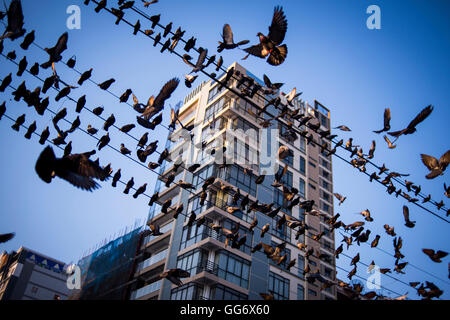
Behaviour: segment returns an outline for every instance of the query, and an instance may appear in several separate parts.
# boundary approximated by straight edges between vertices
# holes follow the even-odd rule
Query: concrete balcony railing
[[[156,292],[160,290],[162,280],[160,280],[155,282],[136,290],[131,293],[130,300],[136,300],[142,297],[149,295]]]

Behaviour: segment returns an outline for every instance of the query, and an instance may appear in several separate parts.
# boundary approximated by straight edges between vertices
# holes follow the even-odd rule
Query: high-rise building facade
[[[17,251],[9,253],[3,252],[0,256],[0,300],[65,300],[69,293],[66,281],[67,281],[66,267],[65,263],[49,257],[33,250],[22,247]]]
[[[158,202],[151,207],[147,224],[159,225],[161,235],[147,235],[141,246],[141,260],[135,271],[136,284],[131,294],[131,299],[184,299],[188,300],[205,299],[261,299],[260,293],[273,294],[274,299],[306,300],[336,299],[336,288],[322,288],[319,281],[307,281],[308,273],[304,273],[305,266],[309,265],[311,272],[319,272],[326,280],[335,280],[334,235],[325,221],[333,216],[332,158],[299,134],[295,140],[288,137],[288,127],[270,118],[269,114],[278,115],[279,111],[272,105],[266,108],[267,115],[231,91],[210,80],[201,84],[188,95],[178,107],[178,117],[183,126],[177,123],[175,129],[169,136],[167,146],[171,161],[164,162],[160,170],[161,176],[155,188],[159,195]],[[330,112],[316,100],[312,106],[300,100],[294,100],[291,107],[317,119],[321,130],[328,130],[330,126]],[[314,200],[314,207],[321,215],[304,214],[304,210],[296,206],[290,208],[289,203],[283,195],[283,186],[290,189],[295,188],[301,200]],[[228,207],[239,207],[240,201],[248,195],[250,203],[272,204],[271,209],[282,208],[274,218],[258,210],[236,209],[232,214],[227,211]],[[252,247],[261,242],[275,246],[285,243],[280,254],[288,256],[281,264],[269,258],[262,250],[252,252]],[[190,272],[190,277],[182,279],[184,285],[177,287],[166,279],[159,279],[159,273],[172,268],[180,268]],[[228,238],[216,226],[237,230],[241,238],[246,234],[245,242],[238,248],[226,243]],[[299,221],[304,221],[308,227],[305,234],[300,234],[285,223],[276,223],[285,215]],[[264,88],[264,83],[237,63],[233,63],[229,68],[234,68],[235,73],[248,76]],[[295,120],[292,125],[311,134],[314,140],[321,145],[326,142],[317,133]],[[213,176],[217,179],[209,186],[207,199],[201,204],[202,186],[206,179]],[[274,186],[273,163],[277,164],[275,173],[280,173],[287,164],[287,170],[279,184]],[[289,155],[280,161],[276,153],[281,145],[289,147]],[[262,109],[267,103],[262,96],[255,95],[250,99]],[[305,259],[305,250],[298,249],[299,242],[314,250],[314,254]],[[193,184],[193,189],[185,190],[176,183],[181,180]],[[193,212],[204,223],[199,225],[195,222],[190,225],[188,221]],[[161,207],[168,199],[172,199],[167,213],[161,213]],[[195,163],[201,165],[192,173],[185,169]],[[236,204],[232,195],[238,188],[241,196]],[[195,128],[188,135],[183,128],[195,123]],[[259,221],[257,227],[250,232],[251,224],[255,218]],[[237,80],[230,80],[228,85],[241,87]],[[182,207],[184,211],[174,220],[175,211]],[[167,187],[165,181],[171,175],[174,182]],[[266,224],[270,230],[262,236],[261,230]],[[288,263],[294,259],[296,264],[287,271]],[[263,173],[267,174],[261,184],[257,179]],[[217,163],[224,155],[227,164]],[[311,239],[320,234],[318,241]],[[276,93],[283,99],[284,93]],[[180,138],[181,131],[186,134]],[[225,73],[218,78],[224,79]],[[271,99],[277,96],[265,96]],[[268,157],[271,163],[267,165]]]

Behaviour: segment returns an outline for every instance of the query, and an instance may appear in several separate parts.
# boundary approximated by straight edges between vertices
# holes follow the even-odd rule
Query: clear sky
[[[223,52],[225,67],[236,60],[258,77],[267,74],[274,82],[285,82],[283,90],[288,91],[295,86],[302,92],[305,100],[312,102],[316,99],[331,110],[332,126],[345,124],[353,130],[350,134],[338,132],[343,139],[351,137],[367,151],[373,139],[377,144],[374,161],[400,172],[412,174],[408,179],[421,185],[423,191],[439,201],[444,198],[443,182],[449,184],[448,173],[433,180],[425,180],[427,170],[420,161],[420,152],[439,157],[449,149],[447,134],[449,117],[450,25],[448,1],[370,1],[360,0],[338,1],[189,1],[162,0],[145,11],[152,15],[161,12],[161,24],[173,21],[174,27],[183,26],[187,38],[193,35],[198,39],[197,44],[215,53],[223,24],[230,23],[236,40],[248,39],[255,44],[257,32],[267,33],[275,5],[283,5],[288,21],[288,30],[285,40],[289,51],[286,62],[276,68],[253,56],[241,62],[244,52],[238,49]],[[35,161],[43,148],[34,136],[31,141],[24,139],[24,128],[19,134],[11,129],[11,121],[5,118],[0,123],[0,163],[2,178],[0,197],[0,233],[17,232],[13,240],[0,246],[0,250],[12,250],[25,246],[66,262],[76,261],[90,248],[138,221],[143,223],[148,213],[147,198],[134,199],[122,193],[123,186],[113,189],[108,182],[93,193],[82,191],[59,179],[47,184],[40,180],[34,170]],[[113,77],[117,80],[110,89],[119,95],[129,87],[143,103],[172,77],[183,77],[190,69],[169,53],[160,54],[143,35],[133,36],[130,27],[123,24],[114,25],[115,18],[105,12],[95,13],[93,4],[86,7],[81,0],[23,0],[26,30],[36,29],[36,44],[50,48],[64,31],[69,33],[68,49],[64,54],[64,61],[76,54],[78,70],[84,71],[93,67],[93,80],[100,82]],[[409,205],[412,220],[417,221],[415,229],[404,227],[402,210],[405,201],[388,195],[379,184],[369,183],[368,178],[338,159],[333,158],[334,190],[348,197],[336,210],[347,224],[362,218],[356,213],[369,208],[375,221],[367,226],[373,233],[382,235],[379,247],[393,253],[392,239],[384,233],[383,224],[394,225],[396,231],[404,240],[402,251],[406,261],[440,278],[440,280],[407,265],[406,275],[392,274],[403,282],[431,280],[445,292],[443,298],[450,298],[450,280],[448,276],[448,257],[440,264],[434,263],[421,252],[422,247],[450,252],[448,224],[413,205]],[[136,113],[87,81],[81,88],[73,90],[71,96],[77,98],[86,93],[89,108],[105,106],[104,118],[114,112],[119,126],[134,122]],[[384,107],[391,108],[393,129],[402,129],[429,103],[435,107],[431,116],[419,125],[417,133],[399,138],[396,150],[389,150],[381,135],[371,132],[382,127]],[[156,175],[106,148],[97,153],[103,165],[111,161],[113,169],[122,168],[122,179],[127,180],[133,175],[137,186],[148,182],[147,193],[152,193]],[[25,112],[27,116],[26,125],[37,118],[38,133],[51,124],[50,116],[38,117],[33,109],[11,100],[10,89],[0,94],[0,102],[7,101],[7,114],[15,118]],[[382,267],[394,268],[394,258],[364,245],[354,246],[346,253],[353,257],[359,249],[363,263],[373,260]],[[15,48],[18,62],[25,53],[30,66],[36,61],[43,63],[47,57],[45,53],[32,45],[26,52],[18,47],[22,40],[9,41],[5,42],[5,53]],[[81,30],[66,30],[66,7],[75,3],[81,7]],[[73,141],[73,152],[84,152],[95,148],[96,141],[77,131],[68,138]],[[381,30],[369,30],[366,26],[366,8],[374,3],[381,8]],[[409,292],[411,298],[416,298],[415,290],[383,275],[381,285],[402,294]],[[134,151],[136,142],[110,128],[111,142],[118,148],[121,142]],[[52,97],[50,107],[53,111],[67,106],[69,121],[76,119],[73,103],[63,99],[57,104]],[[75,84],[79,75],[58,63],[57,70],[63,80]],[[83,129],[89,124],[101,130],[102,121],[83,111],[80,115]],[[181,84],[168,102],[173,106],[191,91]],[[20,79],[14,75],[12,85],[17,87],[25,78],[30,89],[42,83],[26,74]],[[1,79],[18,68],[2,57],[0,61]],[[162,151],[168,132],[161,127],[151,134],[150,140],[159,140]],[[336,264],[347,270],[351,270],[349,258],[341,257]],[[137,127],[131,133],[139,138],[144,131]],[[138,17],[131,12],[126,14],[134,23]],[[195,85],[207,79],[201,74]],[[361,266],[358,275],[368,277]],[[338,271],[338,277],[346,280],[346,274]],[[336,246],[342,237],[336,232]],[[141,19],[144,28],[149,25]],[[169,119],[166,109],[165,122]]]

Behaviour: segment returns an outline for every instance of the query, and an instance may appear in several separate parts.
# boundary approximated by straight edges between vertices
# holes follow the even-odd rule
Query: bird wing
[[[436,255],[439,259],[442,258],[446,257],[448,254],[448,253],[444,251],[438,250],[436,253]]]
[[[257,44],[259,45],[254,45],[248,48],[245,48],[244,51],[254,56],[261,57],[259,58],[264,58],[264,56],[262,54],[262,49],[263,49],[261,44]]]
[[[271,65],[276,66],[281,64],[282,63],[283,63],[286,58],[288,50],[287,51],[287,47],[284,43],[284,45],[276,47],[271,53],[268,60],[266,61]]]
[[[265,254],[268,255],[272,255],[275,251],[275,249],[271,246],[267,244],[263,243],[262,242],[262,246]]]
[[[339,200],[341,200],[343,198],[342,195],[341,195],[338,193],[334,193],[334,196]]]
[[[101,167],[91,160],[90,160],[85,156],[81,154],[73,154],[75,155],[70,155],[62,159],[61,161],[71,161],[72,163],[66,165],[74,167],[74,173],[87,177],[90,177],[103,180],[108,177],[108,173],[105,172]]]
[[[164,105],[165,100],[167,100],[175,90],[177,87],[179,83],[179,79],[177,78],[173,78],[166,83],[161,90],[158,95],[155,99],[153,105],[156,107],[163,107]]]
[[[389,147],[393,146],[393,144],[392,143],[386,135],[384,135],[384,138],[387,143],[388,143]]]
[[[423,154],[421,154],[421,159],[423,163],[429,170],[433,170],[437,168],[439,166],[438,164],[438,160],[434,157],[429,155]]]
[[[207,51],[208,51],[207,49],[203,49],[199,55],[198,59],[196,63],[195,67],[198,68],[202,66],[205,60],[207,55]]]
[[[185,278],[190,277],[190,273],[189,272],[182,269],[176,268],[178,269],[174,269],[172,275],[179,278]]]
[[[450,162],[450,150],[449,150],[444,154],[443,154],[439,160],[439,167],[444,171]]]
[[[7,233],[5,234],[0,234],[0,243],[4,243],[12,239],[13,237],[14,239],[15,233]]]
[[[59,37],[55,50],[56,48],[56,51],[59,55],[64,51],[67,49],[68,34],[66,31],[64,34],[60,36],[60,39]]]
[[[384,128],[389,128],[390,126],[391,115],[390,110],[389,108],[386,108],[384,112]]]
[[[403,206],[403,213],[405,221],[409,221],[409,208],[407,206]]]
[[[233,44],[234,42],[233,37],[233,33],[231,28],[229,24],[225,24],[223,27],[223,30],[222,37],[225,44]]]
[[[10,5],[9,9],[7,12],[8,22],[8,26],[7,30],[10,31],[14,31],[22,28],[24,23],[24,18],[21,3],[20,1],[12,1]]]
[[[272,84],[269,78],[264,74],[263,77],[264,82],[266,86],[266,87],[271,88],[272,88]]]
[[[99,186],[92,178],[84,176],[68,170],[58,170],[58,176],[63,179],[80,189],[90,191],[97,189]]]
[[[433,110],[433,106],[431,105],[430,105],[425,108],[409,123],[408,128],[413,128],[423,121],[430,115]]]
[[[278,7],[275,7],[271,26],[269,28],[269,32],[268,36],[270,40],[277,44],[277,45],[282,43],[285,37],[285,36],[287,29],[287,20],[284,14],[282,7],[276,6]]]
[[[436,252],[432,249],[422,249],[422,250],[426,255],[430,257],[434,255],[435,253]]]

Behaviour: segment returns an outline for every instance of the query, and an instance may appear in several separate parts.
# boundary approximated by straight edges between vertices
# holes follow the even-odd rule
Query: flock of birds
[[[254,115],[263,127],[269,127],[275,119],[288,122],[288,128],[283,137],[292,143],[302,136],[310,147],[318,146],[322,152],[327,151],[329,156],[335,153],[339,146],[351,152],[352,165],[364,172],[366,163],[375,156],[375,140],[367,154],[350,139],[345,143],[340,139],[332,150],[325,140],[331,141],[338,136],[327,130],[320,130],[320,122],[313,116],[303,114],[299,108],[295,108],[293,102],[301,93],[297,93],[296,88],[286,95],[277,95],[283,84],[273,82],[264,74],[264,87],[251,78],[231,68],[219,85],[228,87],[231,80],[236,80],[236,88],[241,96],[252,99],[257,93],[276,96]],[[65,139],[82,125],[78,116],[67,130],[61,130],[58,123],[68,115],[65,107],[54,115],[52,122],[58,136],[50,141],[57,146],[65,145],[63,157],[57,158],[51,146],[46,146],[36,161],[35,169],[39,177],[49,184],[56,176],[81,189],[91,191],[99,187],[96,180],[105,181],[112,177],[112,186],[116,187],[122,176],[121,168],[113,173],[110,163],[102,168],[98,158],[94,162],[90,158],[97,150],[72,155],[72,142],[66,143]],[[24,80],[12,94],[16,102],[23,100],[29,107],[33,106],[39,115],[43,115],[50,103],[49,97],[41,98],[52,86],[57,89],[56,102],[69,95],[76,87],[63,82],[57,74],[55,65],[62,60],[62,53],[67,49],[68,33],[63,33],[53,48],[44,49],[50,58],[42,64],[35,63],[28,71],[26,56],[18,63],[18,78],[26,71],[35,76],[39,75],[39,69],[52,68],[53,74],[43,81],[43,86],[29,91]],[[273,187],[282,189],[289,210],[298,205],[306,215],[324,217],[332,231],[341,228],[350,234],[334,252],[337,259],[346,245],[347,250],[355,241],[358,245],[369,241],[371,231],[365,228],[365,223],[375,221],[368,208],[360,213],[365,220],[346,224],[339,220],[340,213],[331,218],[314,209],[314,200],[302,200],[296,188],[284,186],[282,179],[287,170],[288,164],[274,178]],[[279,215],[281,208],[272,203],[266,204],[252,201],[238,189],[220,181],[220,190],[231,196],[233,203],[225,208],[228,213],[233,214],[237,211],[260,212],[272,218],[279,217],[275,228],[282,229],[284,225],[296,231],[296,240],[302,235],[307,236],[309,227],[303,220],[298,220],[284,213]],[[282,7],[275,7],[268,36],[258,33],[259,43],[243,50],[249,55],[266,59],[269,64],[276,66],[284,62],[287,55],[287,46],[283,43],[287,29],[287,21]],[[139,114],[136,118],[137,124],[146,129],[153,130],[163,122],[162,115],[166,102],[179,85],[179,78],[174,78],[167,81],[156,96],[151,96],[145,104],[140,102],[129,88],[120,96],[119,101],[125,104],[132,95],[134,110]],[[343,287],[356,298],[372,299],[378,296],[374,291],[362,294],[362,286],[357,284],[351,285],[340,280],[331,281],[320,275],[319,269],[312,271],[308,260],[310,256],[324,258],[321,253],[299,241],[297,247],[305,253],[306,262],[303,272],[307,281],[321,283],[321,290],[333,286]],[[34,30],[25,35],[24,20],[20,0],[12,0],[7,12],[8,24],[0,42],[0,54],[4,54],[4,39],[16,40],[26,35],[20,47],[26,51],[35,38]],[[241,235],[239,223],[231,229],[208,223],[205,216],[198,218],[194,211],[187,215],[182,204],[175,208],[174,219],[181,214],[186,216],[188,225],[205,225],[225,236],[225,244],[237,249],[246,244],[247,234]],[[396,139],[391,142],[388,137],[384,136],[389,148],[394,148],[398,137],[416,132],[416,126],[427,118],[434,109],[431,105],[422,110],[404,129],[391,132],[390,122],[391,116],[389,108],[384,111],[384,127],[374,133],[386,132]],[[138,141],[136,155],[140,162],[146,163],[149,156],[156,152],[160,154],[157,162],[149,162],[148,169],[155,170],[165,161],[171,161],[168,150],[157,152],[158,141],[150,142],[147,131]],[[200,48],[197,63],[191,63],[192,57],[187,54],[182,55],[183,61],[193,68],[190,74],[185,76],[185,85],[189,88],[198,76],[192,76],[214,63],[219,71],[223,62],[222,56],[216,61],[215,55],[207,59],[207,49]],[[273,246],[261,241],[251,248],[252,253],[262,250],[267,257],[288,270],[295,266],[296,259],[288,260],[285,252],[286,242]],[[402,196],[412,203],[419,201],[393,185],[391,179],[407,175],[391,171],[384,166],[370,175],[370,181],[377,180],[386,186],[388,193]],[[443,175],[450,161],[450,149],[439,159],[422,153],[422,162],[431,171],[425,178],[430,179]],[[405,257],[400,251],[403,239],[395,233],[394,227],[385,224],[386,235],[393,237],[396,262],[392,271],[402,273],[408,262],[401,262]],[[443,292],[433,283],[426,281],[409,283],[423,299],[439,298]],[[230,50],[249,43],[247,39],[235,43],[230,25],[225,23],[217,51]],[[116,116],[112,114],[104,121],[103,130],[107,132],[97,141],[98,152],[110,144],[109,129],[116,124]],[[180,278],[190,277],[189,272],[179,269],[170,269],[159,275],[178,285],[182,285]],[[191,192],[196,187],[182,180],[175,182],[175,174],[182,164],[175,161],[175,168],[165,181],[167,188],[173,183]],[[209,191],[217,187],[217,177],[209,177],[203,181],[200,204],[207,202]],[[179,27],[161,47],[173,51],[185,32]],[[111,12],[118,18],[117,23],[124,18],[124,10],[133,8],[134,1],[119,1],[119,9],[112,8]],[[423,249],[423,253],[436,263],[440,263],[447,253],[439,250]],[[261,239],[271,229],[270,223],[260,227],[255,215],[248,232],[260,231]],[[172,108],[169,128],[174,130],[177,122],[184,129],[191,133],[195,126],[183,126],[176,111]],[[269,119],[262,117],[270,104],[280,110],[279,114]],[[403,213],[406,227],[414,228],[416,222],[410,220],[408,206],[403,206]],[[171,33],[171,22],[155,38],[155,45]],[[405,180],[406,191],[420,194],[421,186]],[[82,73],[77,81],[78,87],[91,78],[93,68]],[[149,18],[152,23],[152,29],[145,30],[145,34],[152,35],[160,20],[160,14]],[[8,74],[0,83],[0,93],[12,83],[12,74]],[[277,157],[282,160],[290,155],[288,146],[280,146]],[[17,132],[25,122],[25,113],[17,118],[12,127]],[[97,85],[102,90],[109,90],[116,80],[111,78]],[[42,131],[39,141],[42,145],[49,141],[50,131],[48,127]],[[359,253],[350,262],[354,267],[347,276],[351,280],[356,273]],[[76,112],[81,112],[86,103],[86,95],[76,100]],[[119,131],[127,134],[137,126],[133,123],[120,126]],[[246,169],[246,173],[256,175],[255,184],[261,184],[266,176]],[[34,121],[28,128],[24,138],[30,139],[37,128]],[[322,145],[306,130],[299,130],[304,126],[310,128],[322,138]],[[124,193],[128,194],[135,184],[133,176],[125,185]],[[8,241],[14,237],[14,233],[0,234],[0,243]],[[146,192],[146,183],[135,189],[134,198]],[[155,235],[161,234],[158,225],[151,223],[149,233]],[[167,213],[172,204],[170,198],[161,206],[161,212]],[[129,156],[133,152],[122,143],[120,147],[120,153]],[[195,48],[195,37],[186,42],[185,51]],[[100,130],[88,124],[86,132],[95,136]],[[106,0],[96,2],[96,12],[106,8]],[[150,197],[149,206],[156,202],[160,196],[157,192]],[[103,106],[92,110],[93,115],[100,116],[103,112]],[[200,165],[195,164],[185,169],[195,174]],[[340,205],[346,200],[346,196],[334,193]],[[371,242],[371,247],[376,247],[381,237],[377,234]],[[6,103],[0,104],[0,120],[6,111]],[[311,236],[313,240],[320,241],[325,231]],[[13,62],[16,58],[16,53],[12,51],[5,56]],[[260,293],[264,299],[274,299],[273,293]],[[141,24],[138,19],[134,27],[134,35],[140,30]],[[335,128],[347,132],[352,131],[349,127],[342,125]],[[72,58],[66,63],[70,69],[76,65]],[[450,198],[450,190],[444,183],[445,195]],[[381,268],[381,274],[392,272],[390,268]],[[158,1],[144,2],[145,8]],[[389,172],[383,180],[379,177],[385,172]],[[442,201],[436,205],[439,209],[444,205]],[[431,201],[429,195],[422,202]],[[209,153],[214,154],[217,150],[212,148]],[[206,147],[201,143],[198,148]],[[60,89],[60,83],[66,86]],[[371,268],[376,264],[372,261]]]

